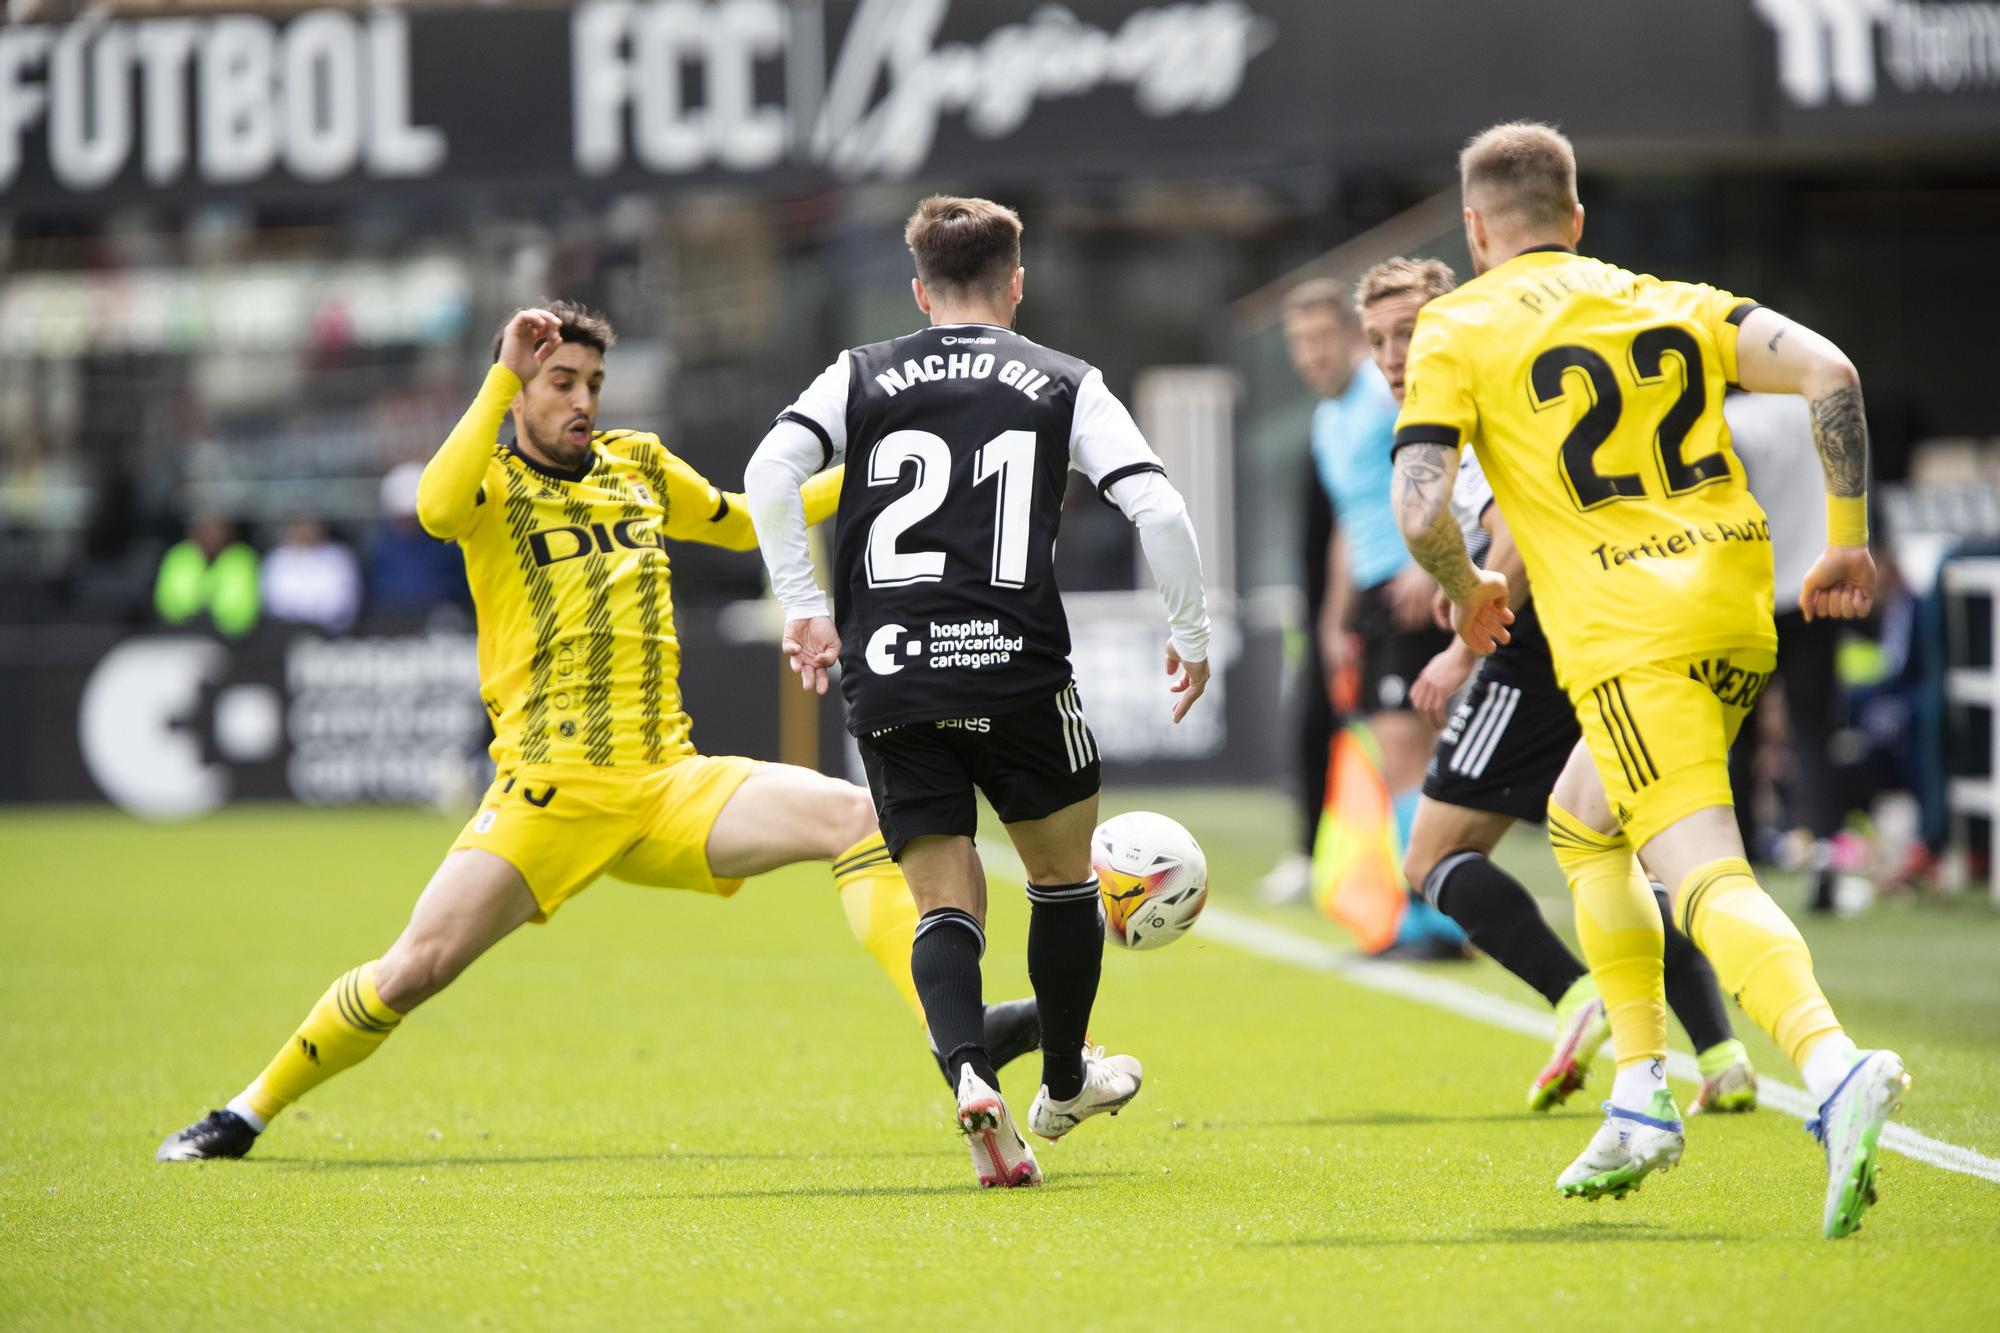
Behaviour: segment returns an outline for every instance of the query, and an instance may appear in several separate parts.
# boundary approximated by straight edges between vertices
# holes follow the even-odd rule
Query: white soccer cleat
[[[1043,1178],[1037,1161],[1016,1128],[1004,1099],[968,1066],[962,1068],[958,1089],[957,1120],[965,1136],[979,1183],[984,1188],[1005,1188],[1038,1185]]]
[[[1138,1094],[1143,1081],[1143,1070],[1139,1061],[1128,1055],[1105,1056],[1102,1047],[1091,1047],[1083,1052],[1084,1072],[1083,1087],[1074,1098],[1059,1102],[1049,1097],[1046,1085],[1040,1088],[1031,1106],[1028,1117],[1030,1129],[1039,1136],[1052,1141],[1060,1139],[1087,1118],[1102,1113],[1116,1114]]]
[[[1605,1119],[1582,1154],[1558,1177],[1558,1190],[1565,1196],[1594,1200],[1607,1195],[1618,1199],[1637,1188],[1649,1173],[1668,1170],[1680,1161],[1684,1147],[1683,1124],[1670,1092],[1663,1089],[1654,1094],[1645,1112],[1627,1111],[1604,1102]]]
[[[1842,1238],[1859,1229],[1864,1211],[1876,1202],[1875,1179],[1881,1130],[1890,1113],[1899,1108],[1901,1096],[1911,1082],[1898,1055],[1890,1050],[1865,1052],[1820,1108],[1818,1116],[1805,1127],[1825,1147],[1829,1174],[1823,1221],[1824,1234],[1829,1238]]]

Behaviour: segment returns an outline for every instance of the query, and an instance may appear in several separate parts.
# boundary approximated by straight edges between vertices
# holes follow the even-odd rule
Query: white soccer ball
[[[1104,908],[1106,940],[1140,951],[1160,947],[1187,932],[1201,912],[1207,900],[1207,868],[1204,854],[1193,836],[1181,824],[1161,814],[1140,811],[1117,815],[1099,824],[1093,836],[1092,857]]]

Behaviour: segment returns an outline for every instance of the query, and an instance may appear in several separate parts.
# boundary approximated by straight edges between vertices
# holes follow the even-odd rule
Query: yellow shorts
[[[523,766],[498,773],[476,812],[450,849],[478,848],[502,857],[521,873],[539,906],[535,921],[545,921],[563,903],[605,873],[636,884],[729,895],[741,887],[742,879],[717,879],[710,870],[706,851],[709,835],[724,805],[760,763],[746,758],[693,755],[659,768],[642,769],[560,765]]]
[[[1677,821],[1701,809],[1734,803],[1728,771],[1728,750],[1758,700],[1775,664],[1775,655],[1765,646],[1718,650],[1645,664],[1571,696],[1582,731],[1614,812],[1636,850]]]

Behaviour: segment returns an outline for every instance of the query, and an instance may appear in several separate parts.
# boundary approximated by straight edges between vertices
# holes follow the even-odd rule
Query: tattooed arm
[[[1453,604],[1453,626],[1469,646],[1482,656],[1510,639],[1505,626],[1514,619],[1507,607],[1507,581],[1503,574],[1483,571],[1474,566],[1466,550],[1463,534],[1450,510],[1449,501],[1459,462],[1458,449],[1430,442],[1413,442],[1396,449],[1392,482],[1392,501],[1401,533],[1415,560],[1436,579]]]
[[[1461,531],[1448,504],[1458,469],[1458,450],[1438,444],[1414,442],[1396,450],[1391,496],[1400,530],[1414,558],[1455,602],[1464,599],[1476,582],[1477,570],[1469,558]]]
[[[1868,440],[1858,373],[1845,355],[1826,338],[1768,309],[1759,308],[1743,319],[1738,332],[1738,381],[1747,391],[1801,394],[1810,401],[1814,438],[1822,461],[1829,497],[1852,500],[1866,495],[1868,471]]]
[[[1828,547],[1808,575],[1800,595],[1800,606],[1808,621],[1817,617],[1857,618],[1869,612],[1877,573],[1867,548],[1868,437],[1858,373],[1845,355],[1825,337],[1761,307],[1742,319],[1737,342],[1738,381],[1746,390],[1799,394],[1809,399],[1814,440],[1821,460],[1828,497]]]
[[[1860,498],[1866,495],[1868,467],[1868,437],[1858,380],[1844,383],[1837,381],[1810,399],[1814,439],[1821,458],[1829,495],[1838,498]]]

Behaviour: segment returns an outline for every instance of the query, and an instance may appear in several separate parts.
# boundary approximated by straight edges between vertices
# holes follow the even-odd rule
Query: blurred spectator
[[[265,557],[261,582],[265,611],[274,620],[310,625],[329,633],[340,633],[352,626],[360,611],[362,587],[357,559],[346,545],[330,537],[319,518],[301,514],[287,525],[284,540]]]
[[[462,556],[456,544],[438,541],[423,531],[416,518],[416,492],[423,465],[410,461],[391,470],[382,480],[380,491],[382,518],[369,550],[367,584],[371,614],[387,616],[421,616],[440,606],[470,606]]]
[[[154,603],[159,618],[169,624],[187,624],[206,614],[220,633],[237,638],[255,627],[259,613],[258,555],[247,543],[234,539],[230,523],[217,514],[199,514],[189,526],[188,536],[164,553],[155,582]]]
[[[1267,872],[1260,885],[1260,896],[1269,903],[1303,902],[1310,896],[1311,858],[1321,812],[1325,806],[1328,765],[1337,716],[1327,684],[1328,674],[1316,629],[1324,615],[1330,550],[1334,534],[1332,503],[1320,479],[1319,467],[1309,448],[1301,453],[1302,473],[1298,487],[1304,508],[1302,559],[1305,602],[1304,658],[1293,754],[1297,780],[1299,845]]]
[[[1787,824],[1803,828],[1813,842],[1805,864],[1813,877],[1809,902],[1813,910],[1832,911],[1835,875],[1833,839],[1843,823],[1829,743],[1846,721],[1846,705],[1834,665],[1844,622],[1826,619],[1808,622],[1798,605],[1804,579],[1826,544],[1823,477],[1806,400],[1794,395],[1731,393],[1725,401],[1725,417],[1748,483],[1770,520],[1775,582],[1774,612],[1778,641],[1776,676],[1781,682],[1790,753],[1782,786]],[[1736,807],[1747,849],[1764,861],[1787,829],[1754,828],[1758,769],[1757,756],[1767,729],[1747,725],[1731,755],[1732,783],[1740,795]]]
[[[1300,379],[1320,397],[1311,421],[1312,455],[1332,507],[1335,525],[1327,562],[1325,603],[1316,626],[1330,696],[1346,672],[1358,678],[1357,706],[1380,749],[1383,775],[1397,801],[1413,808],[1435,734],[1409,706],[1408,691],[1423,668],[1449,641],[1449,635],[1433,626],[1431,604],[1437,586],[1409,555],[1391,509],[1391,443],[1398,406],[1362,339],[1349,288],[1332,280],[1312,280],[1294,289],[1286,298],[1284,315],[1287,346]]]

